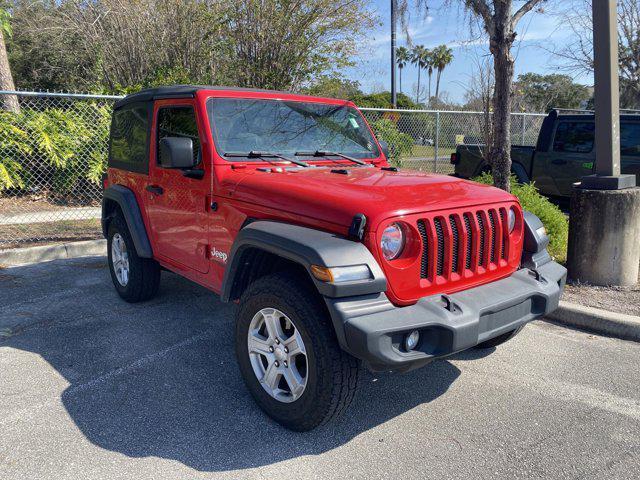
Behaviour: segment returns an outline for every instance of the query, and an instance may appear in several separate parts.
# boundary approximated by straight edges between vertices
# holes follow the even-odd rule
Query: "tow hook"
[[[538,270],[534,269],[529,269],[529,275],[531,276],[537,281],[541,283],[547,283],[547,280],[540,274]]]
[[[441,300],[445,309],[452,313],[455,313],[457,309],[455,304],[449,296],[445,295],[441,295]]]

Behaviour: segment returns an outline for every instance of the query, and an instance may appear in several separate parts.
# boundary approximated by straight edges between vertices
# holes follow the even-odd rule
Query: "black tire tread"
[[[120,212],[117,212],[109,223],[108,232],[108,254],[110,260],[111,256],[110,248],[111,246],[111,239],[116,232],[121,234],[127,246],[131,271],[129,283],[126,288],[120,286],[110,266],[112,279],[117,291],[124,300],[130,303],[136,303],[149,300],[155,296],[159,290],[161,271],[159,264],[154,259],[142,258],[138,256],[134,243],[125,220]],[[140,271],[139,275],[133,271]]]
[[[478,349],[484,349],[493,348],[498,346],[510,340],[518,334],[519,334],[524,327],[525,326],[521,326],[509,332],[503,334],[494,338],[488,340],[479,344],[474,348]]]
[[[325,347],[314,349],[317,364],[332,368],[330,385],[320,385],[319,391],[322,396],[318,402],[319,407],[312,414],[305,416],[304,420],[289,422],[276,419],[286,427],[298,431],[307,431],[327,423],[341,415],[353,400],[358,387],[361,367],[358,360],[345,352],[340,348],[326,308],[318,294],[306,280],[292,272],[282,272],[262,277],[248,287],[241,297],[238,315],[246,314],[242,309],[252,299],[263,295],[280,297],[294,312],[306,312],[306,317],[312,322],[305,322],[305,327],[313,345]]]

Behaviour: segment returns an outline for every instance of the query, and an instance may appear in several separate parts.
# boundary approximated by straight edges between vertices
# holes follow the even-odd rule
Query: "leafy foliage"
[[[544,75],[533,73],[520,74],[514,85],[515,93],[514,103],[516,108],[528,112],[546,112],[554,108],[565,108],[569,109],[580,108],[584,102],[588,101],[592,95],[589,87],[575,83],[570,76],[557,74]]]
[[[102,174],[105,170],[107,157],[106,150],[110,119],[110,107],[82,102],[82,109],[72,108],[51,108],[43,110],[23,109],[20,114],[0,112],[0,192],[9,189],[24,189],[37,185],[44,188],[54,195],[63,196],[71,194],[80,181],[84,181],[98,185]]]
[[[143,87],[170,83],[215,84],[290,90],[300,88],[319,76],[329,75],[337,69],[350,65],[366,34],[375,25],[375,15],[368,0],[196,0],[94,0],[89,2],[73,0],[46,1],[14,0],[12,6],[14,37],[9,44],[10,61],[19,88],[123,93]]]
[[[371,126],[378,139],[386,142],[389,146],[389,159],[391,163],[397,166],[401,166],[402,162],[401,158],[411,152],[413,147],[413,138],[409,135],[401,132],[391,120],[387,119],[381,119],[372,123]]]
[[[549,253],[557,260],[564,263],[566,260],[568,241],[568,220],[562,211],[545,197],[540,194],[534,184],[519,184],[515,176],[511,176],[511,193],[518,198],[523,209],[532,213],[539,217],[546,229],[550,238]],[[480,176],[473,179],[474,181],[489,185],[495,184],[490,173],[485,173]]]

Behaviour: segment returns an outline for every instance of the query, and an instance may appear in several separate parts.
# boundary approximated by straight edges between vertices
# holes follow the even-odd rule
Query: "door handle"
[[[148,185],[145,189],[155,195],[162,195],[164,191],[162,187],[155,185]]]
[[[568,162],[566,160],[560,159],[556,159],[552,160],[552,163],[556,165],[566,165]]]

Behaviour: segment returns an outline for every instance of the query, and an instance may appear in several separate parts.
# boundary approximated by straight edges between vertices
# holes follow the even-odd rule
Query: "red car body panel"
[[[404,170],[397,172],[384,171],[380,167],[389,166],[384,156],[369,161],[371,167],[352,167],[340,160],[341,168],[347,165],[348,175],[333,173],[331,168],[278,168],[262,161],[228,161],[216,151],[207,114],[207,100],[214,97],[261,99],[313,102],[356,107],[353,103],[339,100],[273,92],[213,90],[198,90],[194,99],[155,100],[149,152],[149,175],[139,174],[112,168],[108,169],[108,184],[122,184],[134,192],[139,203],[155,257],[165,267],[220,293],[226,263],[211,252],[229,254],[236,236],[248,218],[288,222],[346,236],[354,215],[362,213],[367,217],[367,230],[363,241],[383,268],[389,284],[387,295],[396,305],[408,305],[427,295],[460,291],[510,275],[518,268],[522,249],[522,212],[514,196],[498,189],[451,177]],[[499,260],[494,267],[480,274],[470,272],[431,281],[420,278],[422,240],[416,227],[416,219],[430,219],[489,205],[516,209],[519,224],[509,241],[507,258]],[[185,178],[180,171],[159,168],[156,161],[157,116],[160,108],[172,105],[192,105],[196,113],[205,176],[201,180]],[[379,246],[381,233],[388,224],[399,221],[407,226],[408,244],[400,259],[389,262],[382,258]],[[166,194],[158,197],[145,189],[149,186],[160,186]],[[320,159],[312,164],[328,167],[337,163],[329,159]]]

